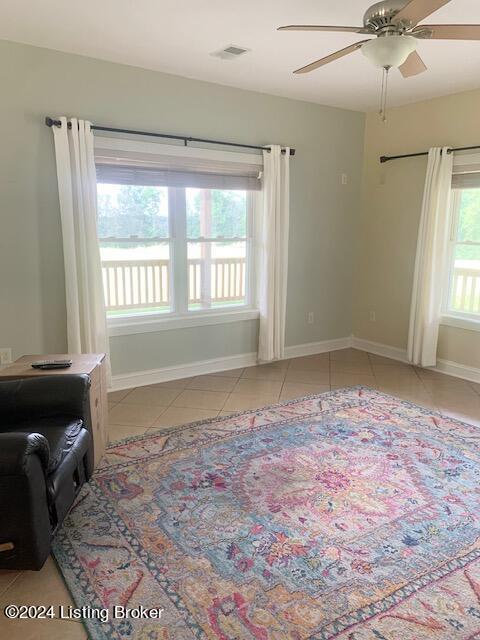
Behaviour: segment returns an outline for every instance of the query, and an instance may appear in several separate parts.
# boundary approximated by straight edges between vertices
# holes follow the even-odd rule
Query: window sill
[[[156,315],[133,316],[120,318],[108,318],[108,330],[109,336],[119,336],[163,331],[210,325],[224,324],[249,320],[258,319],[259,314],[258,310],[248,308],[244,308],[240,310],[200,312],[192,312],[187,315],[171,315],[163,317]]]
[[[477,319],[469,318],[463,316],[445,315],[441,318],[440,325],[454,327],[474,331],[480,332],[480,316],[478,320]]]

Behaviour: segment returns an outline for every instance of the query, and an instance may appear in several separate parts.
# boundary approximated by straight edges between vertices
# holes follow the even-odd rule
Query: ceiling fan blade
[[[412,26],[417,24],[422,20],[448,3],[451,0],[410,0],[403,9],[398,12],[393,19],[394,23],[398,24],[402,23],[408,26]]]
[[[310,72],[318,68],[354,52],[362,47],[361,46],[370,40],[363,40],[347,47],[327,56],[294,71],[295,74],[301,74]]]
[[[335,26],[309,25],[287,25],[276,28],[279,31],[313,31],[336,32],[368,33],[371,33],[371,30],[361,27]]]
[[[445,24],[440,25],[418,25],[410,34],[418,38],[433,39],[460,40],[480,40],[480,24],[455,24],[451,25]]]
[[[406,78],[421,74],[428,69],[420,56],[417,51],[413,51],[408,57],[406,61],[398,68],[405,79]]]

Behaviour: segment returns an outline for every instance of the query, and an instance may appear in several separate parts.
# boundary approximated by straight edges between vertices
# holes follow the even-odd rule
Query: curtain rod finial
[[[61,121],[59,120],[55,120],[48,116],[45,119],[45,123],[48,127],[57,126],[55,127],[60,127],[61,125]]]

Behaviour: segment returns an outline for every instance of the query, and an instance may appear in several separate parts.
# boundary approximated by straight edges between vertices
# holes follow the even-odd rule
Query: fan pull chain
[[[383,122],[386,122],[387,118],[387,108],[388,86],[389,72],[391,67],[387,66],[382,69],[382,83],[381,92],[380,109],[379,113]]]
[[[382,115],[383,103],[384,87],[385,81],[385,70],[386,69],[382,68],[382,79],[381,90],[379,110],[379,114],[380,116]]]

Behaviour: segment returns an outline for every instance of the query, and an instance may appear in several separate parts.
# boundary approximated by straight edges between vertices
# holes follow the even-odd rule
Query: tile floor
[[[109,394],[110,436],[111,441],[134,435],[139,435],[153,430],[263,406],[281,401],[352,385],[363,384],[480,426],[480,385],[430,371],[417,368],[378,356],[351,349],[347,349],[324,354],[297,358],[287,361],[163,383]],[[71,598],[51,557],[40,572],[0,572],[0,611],[8,604],[72,604]],[[8,621],[0,612],[0,637],[27,640],[74,640],[87,638],[82,623],[57,620],[36,622],[22,621]]]

